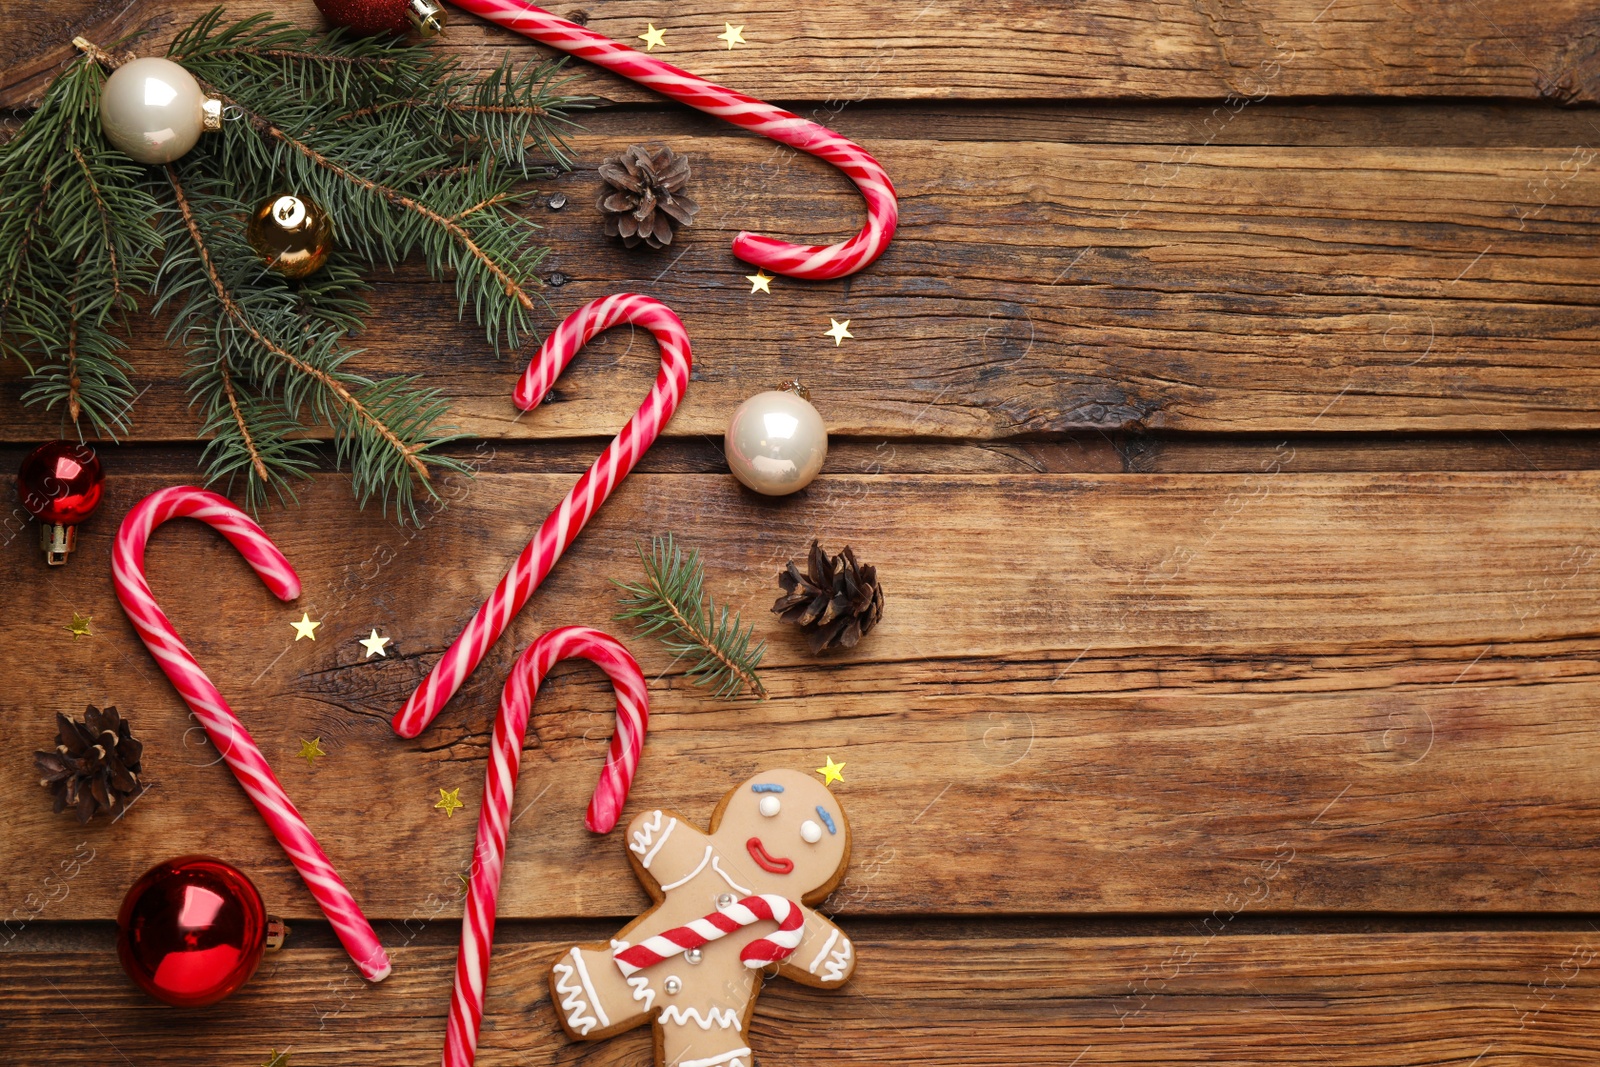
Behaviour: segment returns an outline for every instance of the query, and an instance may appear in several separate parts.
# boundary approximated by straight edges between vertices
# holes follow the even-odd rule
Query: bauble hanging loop
[[[100,116],[103,132],[112,145],[141,164],[167,164],[185,155],[195,146],[202,132],[222,129],[222,104],[218,98],[208,96],[189,72],[173,61],[160,57],[144,57],[131,60],[116,69],[107,79],[101,91]]]
[[[308,199],[290,193],[267,198],[253,213],[247,227],[247,240],[269,270],[289,279],[302,279],[321,269],[333,247],[331,223],[325,211]]]
[[[42,523],[41,548],[51,566],[64,565],[76,544],[76,526],[86,520],[99,507],[103,486],[103,472],[98,455],[90,445],[66,440],[56,440],[40,445],[25,457],[20,467],[16,482],[19,499],[25,509]]]
[[[807,486],[821,470],[827,454],[828,440],[826,428],[819,411],[808,401],[808,393],[798,381],[788,381],[779,389],[758,393],[741,404],[731,418],[725,436],[725,456],[731,472],[743,485],[760,494],[772,496],[788,495]]]

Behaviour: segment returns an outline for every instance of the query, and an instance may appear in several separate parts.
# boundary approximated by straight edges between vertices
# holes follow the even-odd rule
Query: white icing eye
[[[778,815],[781,809],[781,805],[779,800],[775,795],[767,794],[762,797],[759,802],[759,810],[763,816],[774,817]]]
[[[805,842],[813,844],[817,843],[822,838],[822,828],[815,822],[811,820],[806,820],[801,824],[800,831],[800,835]]]

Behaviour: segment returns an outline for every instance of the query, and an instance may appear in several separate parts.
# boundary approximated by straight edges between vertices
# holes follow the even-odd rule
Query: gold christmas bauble
[[[268,198],[252,215],[247,230],[249,243],[270,270],[287,278],[299,280],[321,269],[332,249],[332,228],[326,213],[308,198],[285,194]]]

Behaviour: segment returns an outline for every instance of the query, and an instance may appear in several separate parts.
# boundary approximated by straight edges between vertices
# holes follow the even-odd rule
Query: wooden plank
[[[762,88],[769,97],[786,100],[947,99],[1160,99],[1210,97],[1488,97],[1593,104],[1600,86],[1593,7],[1584,0],[1559,0],[1533,8],[1510,0],[1480,0],[1468,5],[1425,5],[1403,10],[1381,0],[1278,0],[1270,4],[1130,4],[1104,0],[1064,7],[1038,0],[996,7],[939,2],[901,7],[835,3],[798,8],[778,0],[747,0],[736,8],[629,0],[600,6],[555,5],[558,14],[586,10],[592,30],[632,43],[650,20],[669,34],[661,57],[717,81]],[[105,41],[132,30],[145,30],[152,51],[209,6],[209,0],[174,0],[157,9],[107,0],[58,0],[17,14],[16,46],[1,84],[0,106],[14,107],[40,90],[43,73],[66,56],[74,31]],[[447,43],[474,65],[494,65],[509,45],[531,54],[534,47],[454,11]],[[234,16],[265,9],[312,26],[320,20],[310,0],[242,0],[229,6]],[[616,100],[652,99],[616,78],[585,77],[584,88]],[[741,24],[750,46],[729,52],[716,38],[727,19]]]
[[[404,917],[422,887],[449,887],[470,854],[490,716],[514,652],[553,624],[614,625],[608,579],[629,577],[635,536],[670,528],[706,551],[712,590],[770,638],[767,704],[717,702],[691,686],[654,642],[630,641],[652,681],[653,729],[633,801],[706,813],[726,784],[763,764],[817,767],[829,753],[852,764],[841,793],[857,828],[858,854],[841,899],[852,914],[1206,911],[1281,847],[1297,856],[1272,909],[1570,911],[1591,908],[1600,832],[1594,735],[1600,474],[1302,475],[1288,454],[1253,475],[828,476],[799,498],[767,503],[735,491],[726,475],[643,475],[630,478],[452,706],[417,743],[395,740],[386,723],[572,476],[491,474],[445,487],[454,504],[410,532],[352,515],[341,480],[321,477],[300,510],[266,520],[306,582],[294,608],[275,604],[227,547],[192,523],[161,532],[149,560],[157,594],[252,729],[360,898],[377,916]],[[15,805],[0,857],[10,901],[86,841],[97,859],[38,919],[108,918],[132,877],[161,854],[218,849],[256,875],[288,916],[315,914],[308,897],[123,620],[105,578],[111,526],[136,498],[175,479],[120,475],[69,569],[52,573],[19,547],[5,553],[0,586],[22,591],[6,621],[11,648],[28,649],[0,702],[0,758]],[[604,685],[590,670],[560,669],[536,711],[521,793],[534,807],[512,839],[501,912],[509,917],[624,915],[644,899],[620,861],[620,841],[586,834],[579,819],[612,722]],[[111,699],[135,717],[148,741],[154,791],[113,829],[50,815],[27,756],[50,736],[48,713]],[[854,652],[817,663],[767,614],[775,572],[816,534],[881,563],[889,603],[883,627]],[[388,659],[365,662],[355,641],[374,626],[394,639]],[[290,642],[288,621],[304,610],[325,621],[319,642]],[[450,821],[432,807],[439,788],[460,788],[468,812]],[[319,735],[331,755],[313,768],[292,759],[302,739]],[[75,642],[61,629],[74,610],[95,616],[96,637]]]
[[[1044,931],[1016,940],[973,933],[942,939],[851,929],[861,960],[851,983],[831,994],[777,980],[765,988],[751,1025],[751,1043],[767,1067],[813,1063],[958,1065],[1255,1064],[1259,1063],[1581,1065],[1600,1055],[1600,991],[1593,972],[1600,945],[1587,927],[1571,931],[1402,933],[1233,936],[1059,937]],[[107,932],[90,949],[0,954],[0,997],[7,1006],[7,1048],[21,1063],[88,1064],[157,1062],[172,1067],[263,1062],[269,1050],[291,1048],[295,1064],[385,1065],[428,1061],[442,1046],[455,949],[442,935],[397,950],[395,974],[376,988],[362,984],[332,947],[286,948],[230,1001],[212,1008],[177,1012],[143,998],[119,972]],[[575,1046],[558,1031],[543,975],[566,941],[546,934],[527,941],[512,927],[495,951],[479,1057],[484,1067],[570,1063],[645,1064],[651,1055],[647,1028],[589,1047]]]
[[[589,207],[598,186],[592,165],[630,140],[623,134],[579,137],[585,167],[553,184],[573,201],[560,213],[538,209],[554,252],[546,271],[573,279],[549,290],[543,329],[587,299],[628,288],[656,295],[679,309],[696,342],[696,380],[670,429],[674,435],[721,434],[732,407],[759,388],[798,373],[836,434],[985,440],[1131,427],[1196,432],[1581,430],[1600,428],[1594,397],[1600,386],[1600,260],[1590,254],[1600,227],[1600,183],[1595,149],[1265,147],[894,141],[874,143],[906,194],[904,223],[890,252],[864,275],[827,284],[774,283],[774,296],[754,296],[727,244],[741,227],[795,236],[840,235],[858,225],[859,199],[818,164],[789,162],[748,137],[708,135],[677,142],[697,165],[703,224],[684,235],[682,250],[652,257],[629,253],[602,238]],[[599,432],[637,405],[657,355],[623,330],[599,340],[562,378],[555,403],[525,418],[507,396],[529,353],[491,355],[477,328],[457,322],[453,292],[410,269],[381,284],[357,369],[375,375],[418,372],[456,398],[455,423],[477,436],[541,439]],[[179,354],[167,348],[161,324],[140,319],[131,352],[143,390],[134,440],[181,441],[195,433]],[[4,440],[32,441],[59,432],[60,414],[27,410],[0,429]],[[20,409],[20,365],[10,362],[0,383],[0,406]],[[850,319],[854,340],[837,347],[823,334],[831,317]]]

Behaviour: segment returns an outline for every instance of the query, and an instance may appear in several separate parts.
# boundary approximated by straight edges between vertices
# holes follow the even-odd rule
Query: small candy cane
[[[803,933],[804,917],[800,908],[786,898],[770,894],[748,896],[721,910],[711,912],[687,924],[650,937],[638,944],[614,951],[613,958],[625,977],[758,922],[775,921],[779,924],[777,932],[752,941],[741,950],[740,957],[748,968],[757,968],[788,957],[798,945]]]
[[[275,596],[287,602],[298,597],[301,583],[287,560],[257,524],[221,495],[193,487],[174,487],[155,492],[133,508],[122,522],[114,547],[112,565],[115,593],[133,626],[179,694],[193,712],[295,866],[362,975],[375,983],[390,974],[390,962],[375,932],[278,781],[247,730],[183,644],[169,620],[157,604],[143,573],[146,542],[155,528],[171,518],[197,518],[222,534],[242,555]]]
[[[830,246],[804,246],[742,231],[731,247],[737,257],[782,274],[807,279],[832,279],[853,273],[872,263],[887,248],[897,226],[898,210],[894,187],[880,164],[862,148],[827,128],[755,98],[727,89],[520,0],[452,0],[455,5],[539,42],[591,62],[686,105],[818,157],[836,166],[856,184],[866,201],[869,219],[857,236]]]
[[[617,697],[617,725],[585,822],[590,830],[604,834],[615,825],[629,790],[648,726],[647,685],[634,659],[616,639],[591,628],[570,626],[547,632],[518,658],[506,683],[494,730],[482,804],[443,1058],[444,1067],[470,1067],[475,1055],[489,970],[498,894],[523,741],[532,705],[541,682],[555,662],[577,656],[598,664],[611,680]]]
[[[673,414],[687,388],[692,360],[689,338],[679,318],[663,303],[637,294],[620,294],[595,300],[569,315],[547,338],[513,391],[516,405],[530,411],[540,403],[570,360],[593,336],[623,321],[643,326],[655,336],[661,351],[661,366],[652,389],[644,403],[543,524],[486,601],[391,722],[400,737],[416,737],[438,714],[531,596],[595,512],[648,449]]]

